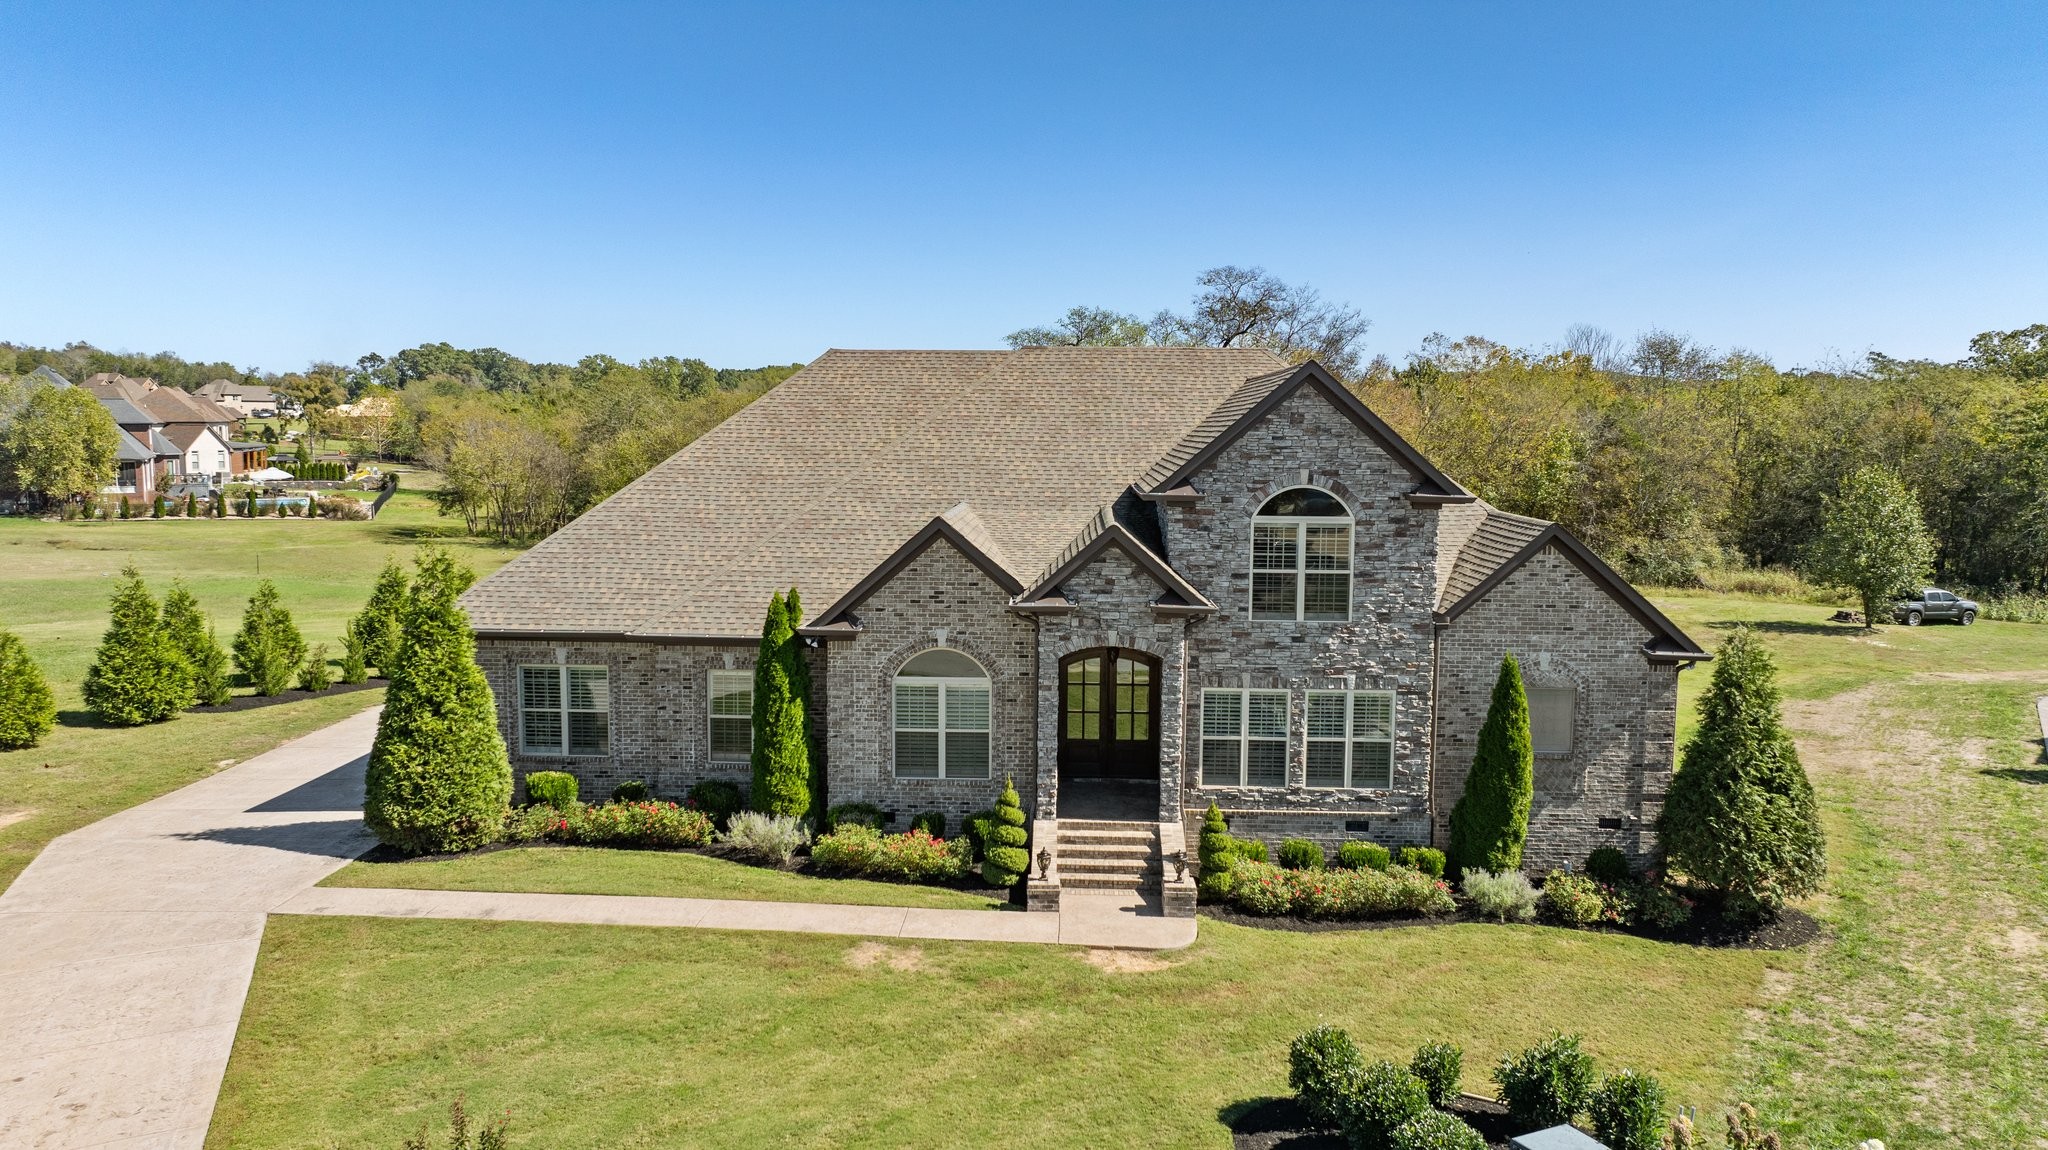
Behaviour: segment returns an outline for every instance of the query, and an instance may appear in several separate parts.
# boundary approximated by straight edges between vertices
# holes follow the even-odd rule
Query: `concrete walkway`
[[[315,887],[277,906],[274,913],[388,917],[501,920],[820,933],[908,939],[941,939],[1074,945],[1153,950],[1186,947],[1196,939],[1196,919],[1161,917],[1155,903],[1117,892],[1064,891],[1059,914],[686,898]]]
[[[1068,891],[1060,915],[662,898],[314,888],[315,883],[373,845],[361,821],[362,771],[377,719],[374,709],[53,841],[0,896],[0,1142],[4,1150],[119,1147],[125,1150],[195,1150],[203,1145],[269,913],[493,919],[810,932],[904,938],[1030,942],[1149,949],[1187,946],[1195,938],[1195,919],[1166,919],[1131,896]]]
[[[183,1150],[202,1146],[231,1049],[267,913],[372,845],[360,817],[363,756],[375,731],[374,709],[53,841],[0,896],[0,1123],[0,1148],[47,1150],[107,1146],[136,1150]]]

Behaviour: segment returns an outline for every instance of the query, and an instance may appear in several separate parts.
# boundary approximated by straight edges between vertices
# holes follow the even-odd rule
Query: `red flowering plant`
[[[849,821],[812,843],[811,858],[816,868],[829,873],[901,881],[949,881],[963,876],[971,859],[970,847],[964,838],[949,841],[936,838],[920,827],[903,834],[885,835],[872,827]]]

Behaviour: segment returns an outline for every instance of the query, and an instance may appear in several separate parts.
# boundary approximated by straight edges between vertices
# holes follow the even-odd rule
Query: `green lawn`
[[[2048,628],[2003,624],[1865,632],[1824,623],[1830,607],[1666,593],[1658,601],[1710,646],[1738,620],[1761,627],[1783,663],[1787,716],[1823,801],[1833,867],[1829,890],[1808,904],[1830,934],[1805,952],[1778,955],[1689,949],[1611,935],[1473,925],[1314,935],[1276,934],[1207,921],[1189,952],[1099,965],[1066,948],[504,923],[278,918],[270,924],[210,1146],[391,1145],[462,1091],[477,1109],[512,1108],[516,1145],[558,1147],[704,1145],[1229,1145],[1219,1109],[1283,1089],[1286,1040],[1317,1020],[1345,1024],[1375,1052],[1396,1056],[1426,1037],[1465,1043],[1468,1087],[1483,1091],[1491,1059],[1554,1026],[1582,1031],[1604,1065],[1648,1068],[1710,1123],[1739,1097],[1755,1100],[1797,1147],[1839,1150],[1876,1135],[1893,1148],[2037,1146],[2048,1112],[2036,1084],[2048,1080],[2048,895],[2042,759],[2030,699],[2048,692]],[[1681,678],[1688,713],[1710,670],[1701,667]],[[485,857],[475,868],[583,865]]]
[[[273,579],[310,643],[327,643],[337,659],[344,620],[358,610],[387,554],[407,559],[415,542],[438,538],[480,574],[495,569],[517,552],[460,538],[421,493],[403,488],[374,522],[284,519],[144,520],[63,523],[0,517],[0,625],[19,634],[50,680],[60,708],[59,726],[38,748],[0,753],[0,889],[53,837],[177,787],[382,701],[382,690],[306,700],[240,713],[184,715],[166,724],[125,730],[98,727],[82,709],[80,684],[105,627],[108,597],[123,565],[135,563],[160,599],[173,575],[182,575],[211,616],[224,646],[239,626],[240,611],[260,576]]]
[[[742,899],[950,909],[991,909],[1006,905],[1000,898],[943,888],[848,879],[826,879],[774,870],[695,854],[560,847],[525,847],[452,859],[397,862],[354,862],[328,878],[324,886]]]

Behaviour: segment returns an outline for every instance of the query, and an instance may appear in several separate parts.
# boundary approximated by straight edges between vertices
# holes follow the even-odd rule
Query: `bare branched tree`
[[[1357,309],[1324,300],[1316,290],[1306,285],[1290,285],[1258,267],[1223,266],[1206,271],[1198,279],[1199,290],[1187,316],[1162,311],[1150,324],[1154,341],[1171,345],[1227,347],[1253,346],[1266,348],[1293,362],[1314,358],[1342,378],[1354,378],[1360,369],[1363,338],[1371,323]]]
[[[1068,310],[1062,318],[1050,326],[1026,328],[1010,333],[1005,339],[1013,349],[1030,346],[1107,346],[1111,347],[1142,346],[1149,342],[1150,334],[1145,323],[1137,317],[1102,308],[1077,306]]]

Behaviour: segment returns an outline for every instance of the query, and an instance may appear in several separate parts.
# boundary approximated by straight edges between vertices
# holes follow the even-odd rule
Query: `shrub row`
[[[506,819],[503,840],[515,843],[550,841],[589,846],[653,848],[664,849],[702,846],[712,841],[714,832],[710,819],[698,811],[663,802],[611,802],[597,807],[573,802],[566,808],[536,805],[511,812]]]
[[[811,860],[820,870],[834,874],[898,881],[953,881],[967,874],[972,862],[972,847],[965,837],[949,841],[936,838],[920,827],[906,833],[887,835],[865,824],[847,822],[811,845]]]
[[[339,462],[319,461],[303,463],[290,459],[273,461],[273,465],[287,472],[295,478],[304,480],[337,481],[348,479],[349,471],[347,465]]]
[[[1459,1095],[1463,1051],[1451,1042],[1430,1042],[1418,1049],[1406,1069],[1384,1060],[1367,1063],[1346,1031],[1321,1025],[1297,1037],[1289,1048],[1289,1083],[1310,1121],[1340,1130],[1353,1150],[1484,1150],[1487,1142],[1466,1123],[1442,1110]],[[1647,1074],[1625,1069],[1598,1083],[1592,1058],[1584,1052],[1580,1036],[1554,1033],[1543,1041],[1500,1060],[1492,1074],[1500,1098],[1518,1128],[1533,1131],[1573,1122],[1590,1114],[1598,1138],[1614,1150],[1662,1150],[1669,1101],[1659,1082]]]
[[[1229,897],[1233,905],[1251,914],[1330,919],[1449,914],[1456,909],[1447,885],[1441,880],[1405,867],[1391,866],[1386,870],[1312,869],[1296,870],[1245,860],[1235,862],[1230,872]]]

